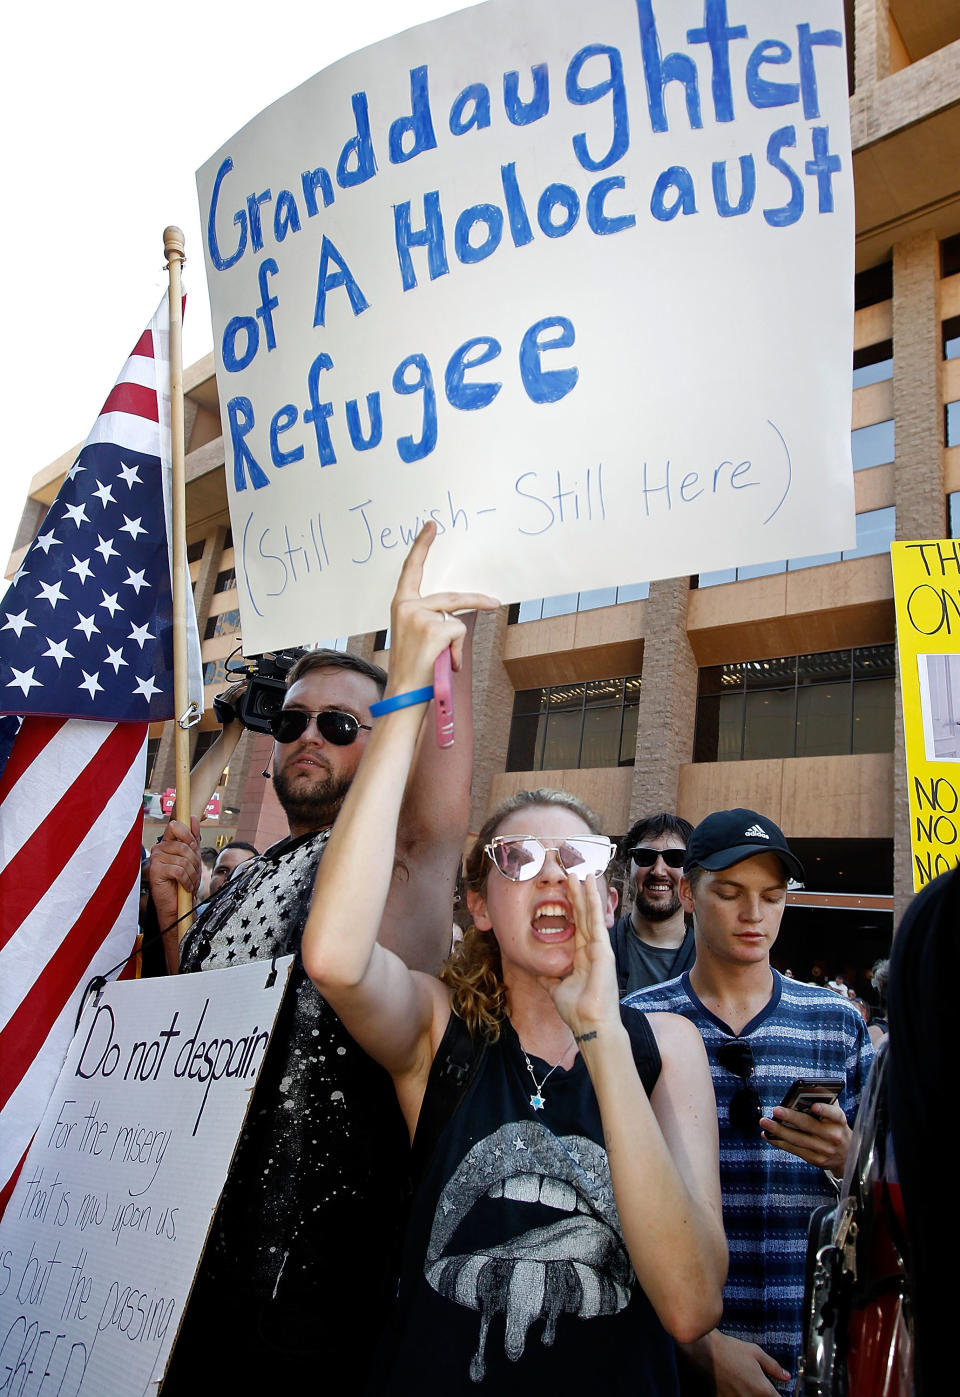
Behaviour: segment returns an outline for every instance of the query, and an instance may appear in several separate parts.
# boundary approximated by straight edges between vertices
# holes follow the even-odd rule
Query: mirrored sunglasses
[[[283,709],[270,717],[270,731],[277,742],[284,744],[294,741],[305,733],[311,722],[315,721],[321,737],[331,745],[344,746],[352,744],[361,730],[372,731],[371,725],[362,724],[352,713],[335,710],[315,712],[292,708]]]
[[[583,882],[590,875],[597,877],[605,871],[614,855],[614,847],[610,840],[602,836],[580,836],[564,840],[557,844],[548,843],[535,836],[498,836],[485,846],[485,851],[498,872],[512,881],[529,881],[537,876],[544,867],[548,852],[555,852],[563,870]]]
[[[630,850],[630,857],[638,867],[652,867],[660,857],[667,866],[674,869],[682,869],[685,857],[685,850],[670,848],[661,850],[644,846],[637,846]]]
[[[729,1124],[734,1128],[747,1131],[756,1129],[763,1114],[762,1103],[757,1089],[750,1081],[754,1071],[754,1061],[751,1045],[742,1039],[720,1045],[717,1051],[717,1060],[721,1067],[742,1079],[745,1084],[731,1096],[728,1111]]]

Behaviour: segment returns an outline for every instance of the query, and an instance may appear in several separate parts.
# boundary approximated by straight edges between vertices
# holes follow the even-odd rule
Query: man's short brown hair
[[[386,671],[378,665],[350,652],[342,652],[330,649],[320,649],[306,653],[299,658],[287,674],[287,689],[307,674],[320,669],[339,669],[359,673],[374,682],[378,690],[378,697],[382,697],[386,685],[387,677]]]

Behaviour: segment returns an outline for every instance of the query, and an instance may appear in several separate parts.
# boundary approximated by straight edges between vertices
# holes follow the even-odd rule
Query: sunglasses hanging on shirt
[[[728,1103],[729,1122],[732,1127],[745,1131],[756,1130],[763,1113],[762,1103],[758,1092],[750,1080],[754,1072],[754,1060],[750,1042],[738,1039],[721,1045],[717,1050],[716,1057],[721,1067],[743,1080],[744,1085],[735,1092]]]

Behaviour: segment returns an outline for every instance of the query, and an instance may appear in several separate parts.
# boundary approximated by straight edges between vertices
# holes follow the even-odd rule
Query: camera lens
[[[285,690],[284,686],[266,688],[262,680],[252,695],[251,711],[258,717],[268,719],[280,710],[282,706]]]

